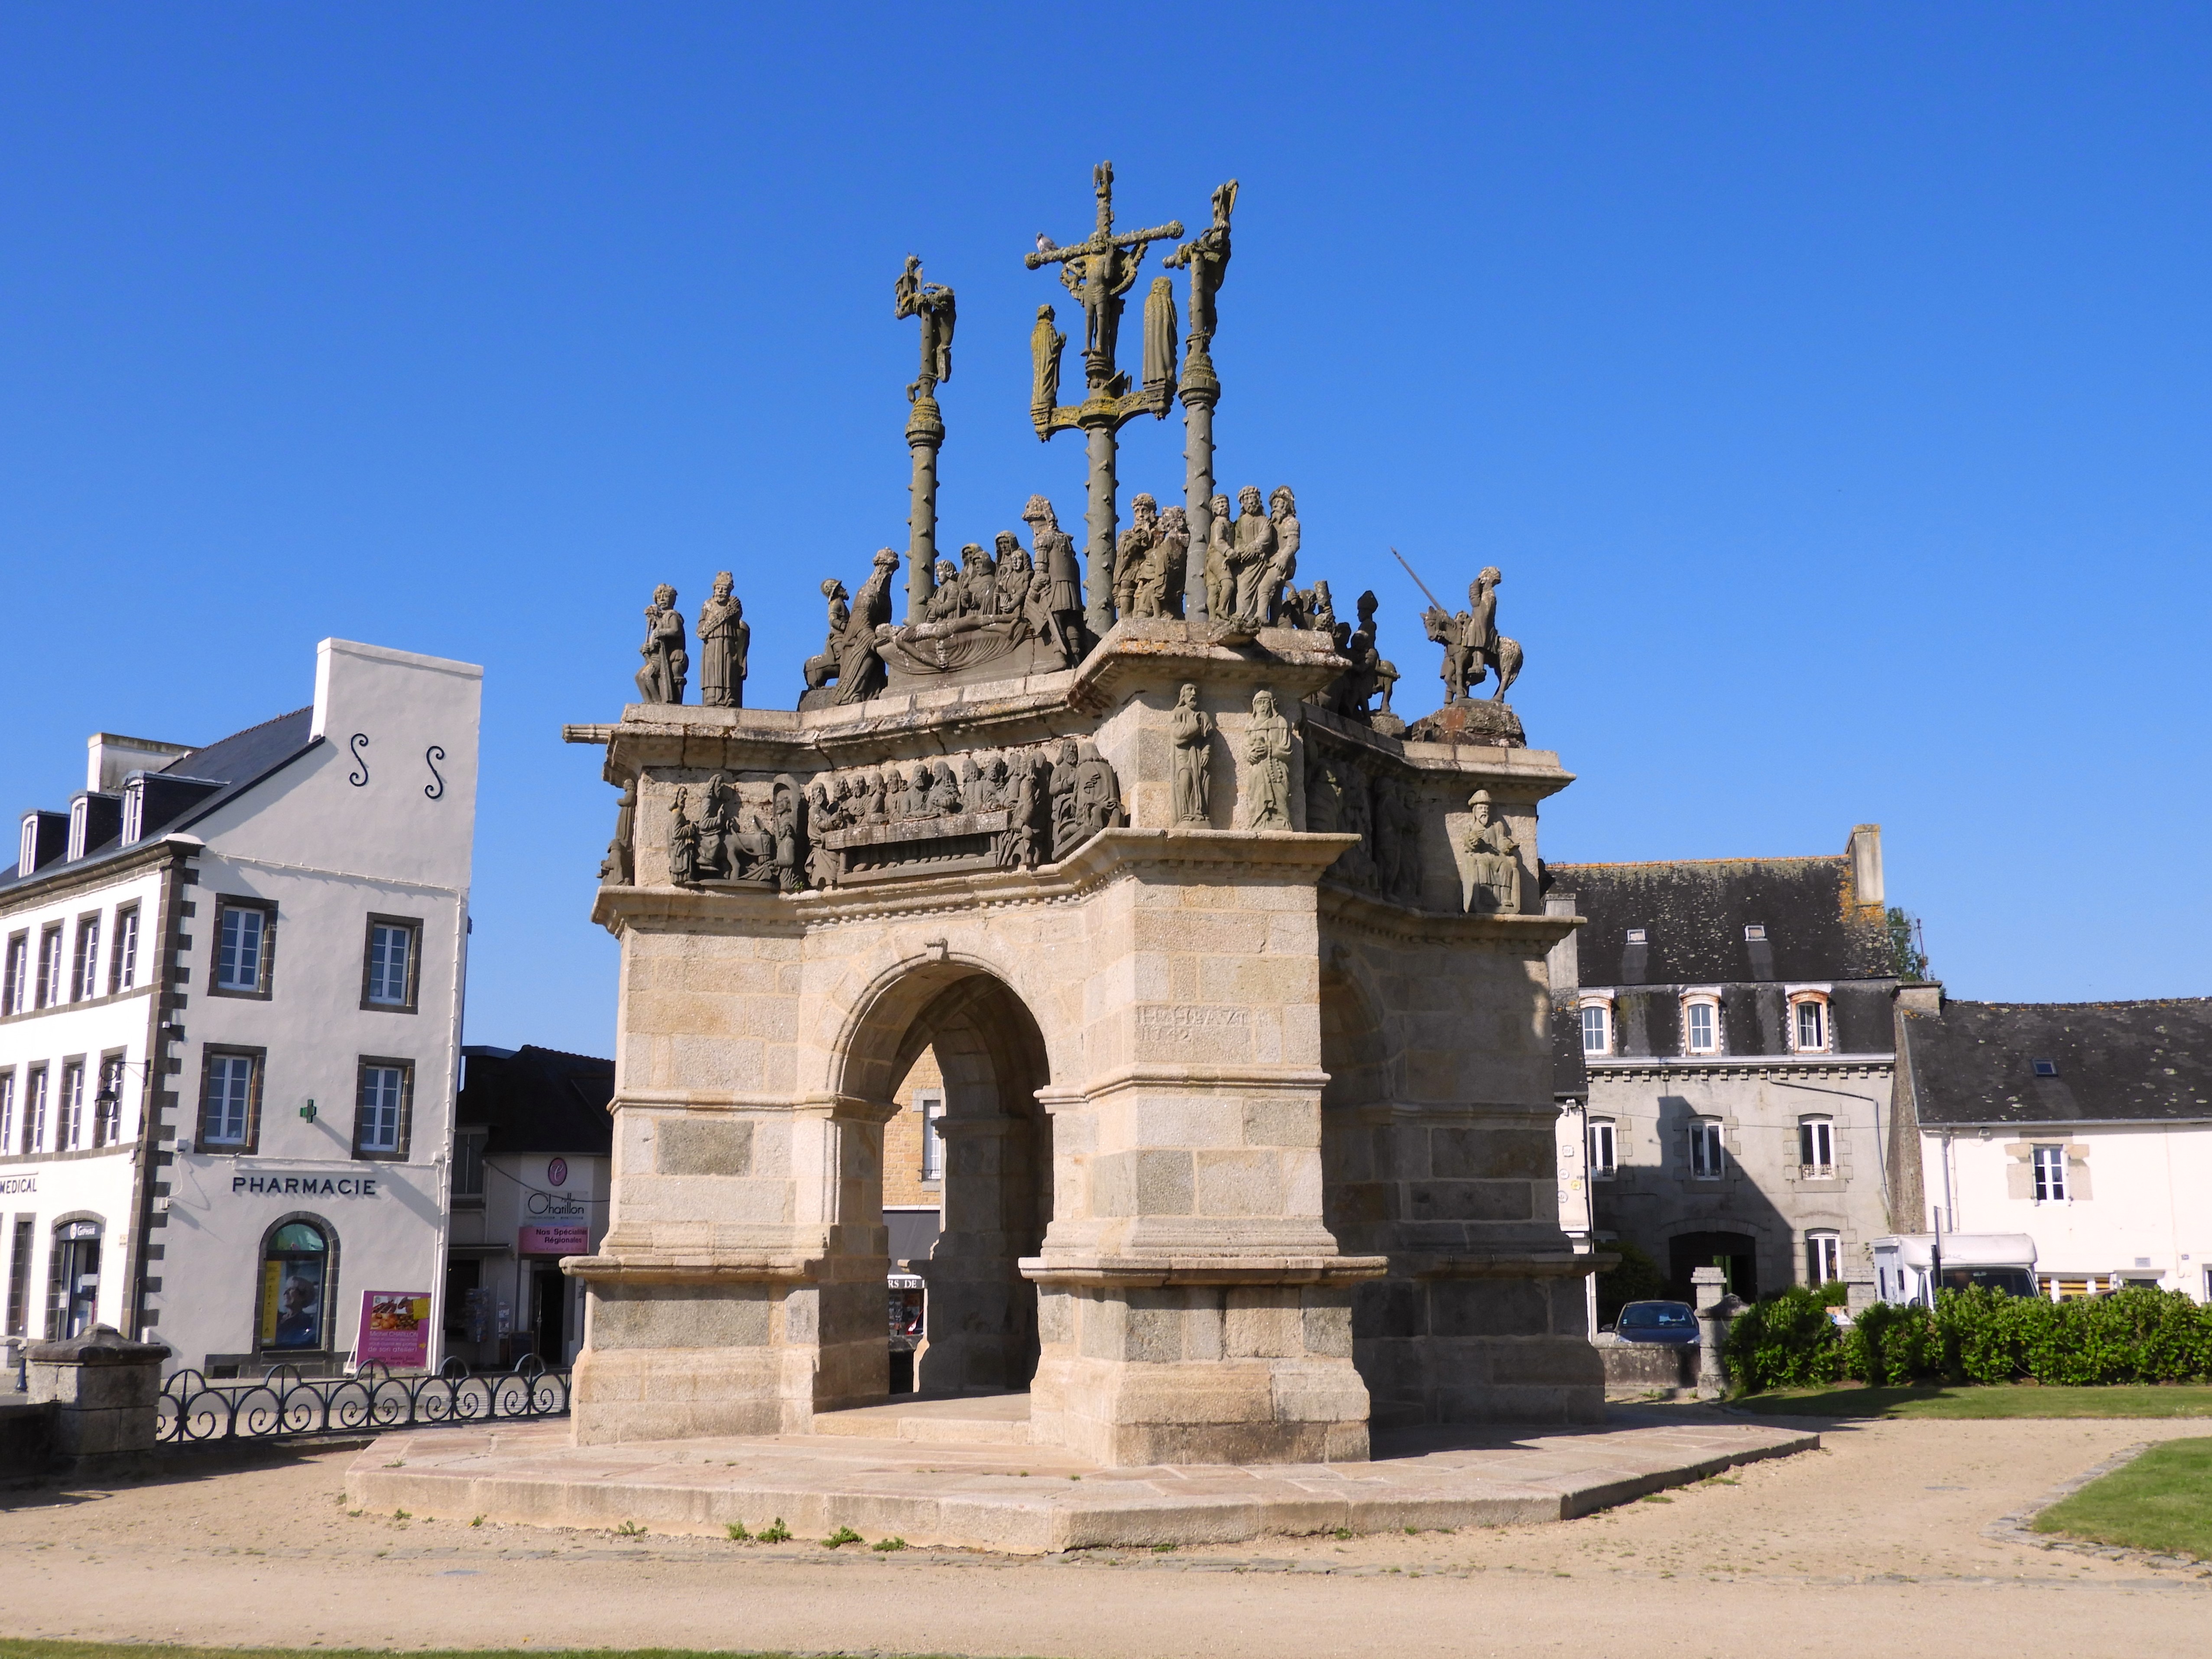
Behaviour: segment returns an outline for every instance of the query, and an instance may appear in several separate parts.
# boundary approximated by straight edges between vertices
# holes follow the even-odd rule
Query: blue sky
[[[1554,860],[1839,852],[1853,823],[1884,824],[1891,896],[1921,915],[1936,969],[1958,996],[2057,1000],[2212,993],[2212,918],[2197,833],[2208,805],[2203,653],[2212,457],[2212,15],[2186,6],[708,7],[68,8],[0,3],[0,559],[9,673],[0,768],[10,808],[64,803],[94,728],[199,742],[308,700],[314,641],[329,633],[479,661],[488,668],[469,1036],[605,1051],[612,1040],[614,944],[586,919],[613,805],[591,750],[561,745],[558,726],[619,712],[650,586],[672,580],[689,614],[717,568],[734,568],[754,629],[750,702],[789,706],[822,626],[817,583],[905,540],[904,386],[916,349],[889,290],[908,251],[961,295],[939,534],[987,542],[1039,489],[1079,517],[1084,463],[1072,438],[1040,447],[1027,422],[1029,319],[1059,288],[1019,263],[1040,229],[1068,241],[1088,228],[1091,163],[1113,158],[1123,222],[1201,221],[1214,183],[1243,180],[1217,355],[1222,480],[1297,488],[1310,574],[1377,591],[1408,714],[1438,696],[1416,592],[1384,552],[1399,545],[1441,591],[1502,566],[1501,624],[1528,653],[1516,707],[1580,779],[1545,815]],[[1127,431],[1123,489],[1180,490],[1174,422]]]

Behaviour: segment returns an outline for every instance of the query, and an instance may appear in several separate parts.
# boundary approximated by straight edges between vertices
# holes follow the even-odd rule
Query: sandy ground
[[[0,1635],[349,1646],[676,1646],[897,1653],[1351,1658],[1594,1651],[1608,1655],[2008,1656],[2212,1653],[2212,1570],[2161,1570],[1990,1541],[1983,1528],[2114,1451],[2140,1442],[2208,1433],[2203,1421],[1822,1424],[1825,1449],[1575,1522],[1355,1540],[1281,1540],[1164,1554],[1104,1551],[1033,1559],[921,1549],[893,1553],[570,1532],[346,1513],[339,1490],[349,1450],[189,1480],[103,1490],[0,1492]]]

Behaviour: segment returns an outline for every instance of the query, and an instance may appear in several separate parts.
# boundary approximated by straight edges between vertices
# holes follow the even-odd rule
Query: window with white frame
[[[17,1073],[12,1067],[4,1072],[0,1072],[0,1155],[4,1155],[15,1144]]]
[[[1613,1050],[1612,1018],[1609,1002],[1601,1000],[1584,1001],[1578,1011],[1583,1050],[1586,1055],[1596,1056],[1609,1055]]]
[[[1831,1048],[1831,1026],[1828,1001],[1825,996],[1808,994],[1793,998],[1791,1035],[1794,1051],[1801,1053],[1826,1052]]]
[[[1813,1231],[1806,1235],[1808,1284],[1818,1286],[1837,1282],[1842,1279],[1840,1236],[1833,1231]]]
[[[411,1012],[416,1006],[416,977],[421,923],[407,918],[373,916],[369,920],[364,963],[363,1007]]]
[[[922,1091],[916,1093],[914,1102],[921,1119],[921,1180],[940,1181],[944,1173],[944,1148],[941,1128],[945,1105],[944,1094],[939,1091]]]
[[[42,1066],[32,1068],[27,1075],[22,1139],[20,1150],[25,1155],[40,1152],[45,1149],[48,1097],[48,1071]]]
[[[269,991],[272,917],[270,910],[260,905],[225,898],[219,901],[212,989],[220,994],[266,996]]]
[[[42,1009],[53,1005],[60,1000],[62,992],[62,950],[63,929],[58,922],[42,928],[40,940],[33,1006]]]
[[[1617,1140],[1615,1122],[1609,1119],[1590,1119],[1588,1127],[1589,1172],[1593,1178],[1612,1178],[1617,1170]]]
[[[29,877],[35,871],[38,820],[35,813],[27,813],[21,821],[17,872],[19,878]]]
[[[104,1056],[100,1063],[97,1089],[94,1102],[94,1146],[101,1146],[115,1144],[121,1139],[122,1097],[125,1071],[125,1059],[120,1054]]]
[[[1717,996],[1708,994],[1688,997],[1684,1001],[1684,1050],[1692,1054],[1719,1054],[1721,1047],[1720,1004]]]
[[[110,995],[136,988],[136,959],[138,939],[139,908],[135,904],[119,908],[116,915],[114,938],[110,948],[108,988]]]
[[[1801,1176],[1807,1179],[1832,1178],[1835,1173],[1833,1119],[1825,1116],[1802,1117],[1798,1124]]]
[[[100,916],[96,912],[77,919],[69,999],[73,1001],[90,1000],[99,994],[98,974]]]
[[[255,1139],[263,1059],[257,1051],[210,1050],[207,1054],[202,1115],[198,1139],[203,1147],[228,1151],[251,1151]]]
[[[55,1151],[73,1151],[83,1145],[84,1121],[83,1118],[85,1067],[82,1060],[64,1062],[58,1104]]]
[[[400,1158],[406,1155],[412,1062],[399,1060],[365,1059],[360,1064],[354,1152],[357,1157]]]
[[[1693,1121],[1690,1127],[1691,1169],[1693,1177],[1700,1179],[1717,1179],[1723,1172],[1723,1124],[1717,1120],[1700,1118]]]
[[[121,846],[133,846],[143,837],[143,781],[135,780],[126,783],[124,790],[118,842]]]
[[[2067,1200],[2068,1192],[2065,1148],[2062,1146],[2039,1146],[2033,1148],[2033,1196],[2037,1202],[2059,1202]]]
[[[29,942],[27,933],[20,933],[9,937],[6,948],[4,970],[0,972],[0,1014],[14,1014],[25,1009],[27,983]]]

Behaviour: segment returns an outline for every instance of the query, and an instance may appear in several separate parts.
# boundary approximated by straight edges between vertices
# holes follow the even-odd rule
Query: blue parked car
[[[1688,1304],[1669,1301],[1642,1301],[1624,1304],[1615,1322],[1615,1334],[1624,1342],[1693,1345],[1700,1340],[1694,1311]]]

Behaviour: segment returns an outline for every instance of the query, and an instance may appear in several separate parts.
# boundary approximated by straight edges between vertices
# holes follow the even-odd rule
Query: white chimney
[[[95,793],[112,793],[119,790],[126,775],[133,770],[159,770],[193,747],[98,732],[89,738],[86,789]]]
[[[1856,902],[1864,905],[1881,905],[1885,903],[1883,863],[1880,824],[1859,824],[1852,830],[1848,847]]]

